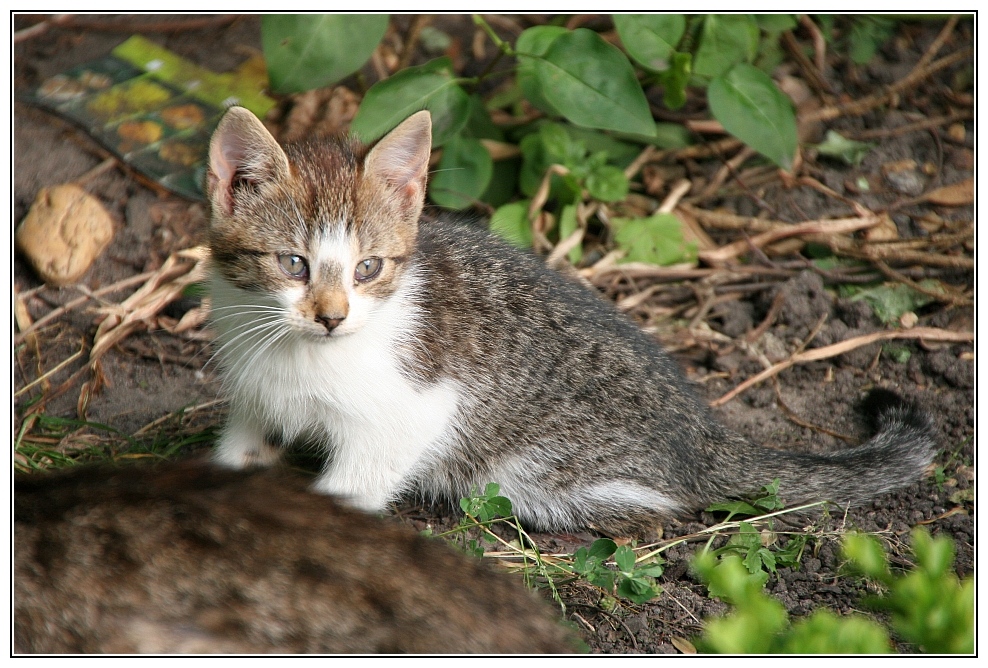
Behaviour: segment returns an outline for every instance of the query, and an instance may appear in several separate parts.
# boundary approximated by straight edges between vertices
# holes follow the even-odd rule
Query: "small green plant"
[[[468,553],[478,557],[492,555],[484,547],[497,544],[504,550],[496,555],[509,563],[521,560],[520,568],[530,586],[548,587],[557,602],[563,605],[556,584],[581,579],[600,589],[606,597],[620,597],[635,603],[643,603],[659,595],[661,589],[655,582],[663,568],[659,550],[639,555],[633,547],[626,545],[618,546],[612,539],[602,538],[594,541],[589,548],[581,547],[573,555],[543,555],[513,515],[510,499],[499,495],[500,487],[495,483],[488,483],[483,493],[474,488],[471,495],[460,500],[460,506],[465,515],[456,529],[437,535],[444,538],[462,537],[461,547]],[[490,527],[497,522],[511,527],[518,537],[509,541],[492,531]],[[476,529],[480,529],[480,539],[474,538],[468,533]]]
[[[874,537],[863,534],[850,534],[844,541],[844,552],[854,570],[879,583],[888,590],[884,596],[868,598],[865,603],[875,608],[891,612],[893,629],[904,639],[931,653],[974,653],[974,584],[972,576],[961,581],[953,572],[954,548],[951,540],[944,537],[932,538],[925,529],[917,528],[912,531],[912,549],[917,565],[904,575],[893,575],[890,571],[885,553],[880,544]]]
[[[732,613],[724,617],[706,621],[704,634],[694,643],[701,651],[719,653],[890,653],[892,648],[887,630],[876,622],[857,615],[839,617],[826,610],[820,610],[792,624],[781,603],[765,593],[759,578],[753,577],[737,554],[729,554],[717,560],[712,553],[704,551],[695,559],[694,568],[713,594],[735,607]],[[865,599],[870,606],[892,612],[892,627],[902,638],[929,653],[973,653],[973,578],[967,578],[961,583],[950,570],[953,562],[953,546],[948,538],[933,539],[921,528],[912,533],[916,567],[903,576],[892,576],[884,551],[875,538],[860,533],[845,536],[843,547],[853,569],[882,584],[887,590],[887,595]]]
[[[758,578],[752,577],[737,555],[728,555],[718,560],[711,553],[703,552],[694,561],[694,568],[713,593],[734,607],[732,613],[723,617],[706,621],[703,635],[693,643],[703,653],[886,653],[890,651],[887,635],[879,625],[863,617],[840,618],[827,611],[817,611],[808,618],[790,626],[788,615],[780,602],[765,593]]]
[[[633,549],[627,545],[618,546],[610,539],[603,538],[595,541],[589,548],[581,547],[575,552],[571,563],[564,568],[609,593],[614,593],[635,603],[643,603],[659,595],[661,589],[654,581],[663,572],[662,559],[656,555],[647,555],[641,562]],[[611,557],[619,570],[614,571],[605,564]]]
[[[716,557],[732,554],[739,556],[752,579],[762,585],[767,581],[770,573],[775,573],[778,566],[798,567],[809,536],[804,533],[791,534],[785,546],[777,545],[777,535],[772,529],[771,519],[766,519],[767,526],[760,531],[752,521],[737,521],[737,532],[733,534],[726,545],[710,552]],[[728,524],[737,516],[751,517],[778,512],[784,510],[784,504],[778,495],[780,480],[775,478],[771,483],[762,487],[754,499],[747,501],[735,501],[713,504],[705,510],[712,512],[727,512],[728,516],[723,524]]]

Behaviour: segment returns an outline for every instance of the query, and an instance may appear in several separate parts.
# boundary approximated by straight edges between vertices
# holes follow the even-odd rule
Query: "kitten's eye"
[[[371,280],[379,274],[383,266],[383,262],[382,258],[372,257],[359,261],[355,270],[355,279],[360,282]]]
[[[294,279],[302,280],[308,278],[308,267],[305,259],[297,255],[278,255],[279,264],[282,270],[290,277]]]

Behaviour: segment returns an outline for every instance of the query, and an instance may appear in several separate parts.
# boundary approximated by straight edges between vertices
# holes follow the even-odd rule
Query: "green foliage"
[[[482,522],[488,522],[496,517],[509,517],[512,513],[512,508],[510,500],[503,496],[499,496],[500,486],[495,483],[488,483],[482,495],[475,487],[469,496],[460,500],[461,510],[468,515],[477,519]]]
[[[849,296],[853,301],[864,300],[870,306],[877,317],[885,324],[897,322],[904,313],[915,310],[935,300],[932,296],[918,291],[907,285],[899,283],[865,287],[850,285],[842,285],[840,291],[843,296]],[[941,290],[938,282],[932,279],[924,279],[918,284],[925,288],[934,291]]]
[[[500,489],[496,483],[489,483],[482,494],[475,488],[469,496],[459,501],[465,516],[456,529],[440,536],[461,535],[468,531],[481,528],[480,539],[470,537],[463,540],[461,546],[467,553],[480,557],[486,552],[483,543],[497,542],[515,552],[523,559],[523,572],[531,583],[547,586],[561,603],[556,590],[556,580],[582,579],[603,591],[602,605],[616,596],[635,603],[643,603],[659,595],[661,591],[655,580],[663,571],[662,560],[657,551],[639,556],[632,547],[626,545],[618,546],[613,540],[604,538],[594,541],[589,548],[581,547],[572,555],[555,555],[551,560],[544,557],[511,514],[511,501],[499,495]],[[509,542],[490,531],[490,524],[503,522],[510,525],[517,532],[518,540]]]
[[[460,80],[454,76],[451,59],[442,57],[420,66],[407,68],[376,84],[366,94],[350,128],[364,141],[369,142],[376,140],[395,127],[414,112],[424,109],[430,110],[433,126],[433,146],[441,146],[463,128],[468,120],[470,109],[469,97],[459,84]]]
[[[649,135],[655,135],[655,125],[645,97],[632,67],[620,50],[606,42],[595,32],[585,29],[578,29],[558,36],[551,43],[543,58],[534,60],[534,69],[536,78],[547,101],[571,122],[584,127]]]
[[[332,84],[352,74],[368,60],[387,29],[388,16],[368,14],[348,15],[331,14],[327,15],[265,15],[261,23],[262,45],[272,91],[283,94],[299,92]]]
[[[790,169],[797,147],[797,132],[795,116],[791,101],[780,91],[766,74],[753,66],[741,63],[711,81],[708,91],[708,100],[713,116],[731,133],[784,169]]]
[[[698,81],[705,82],[724,75],[737,64],[751,62],[757,54],[759,35],[759,26],[752,15],[731,14],[723,15],[712,14],[706,16],[703,21],[699,46],[693,58],[693,72]]]
[[[883,597],[872,597],[866,602],[873,607],[891,612],[893,629],[903,638],[930,653],[974,653],[974,584],[972,576],[960,581],[952,570],[954,558],[954,546],[950,539],[943,537],[933,539],[925,529],[917,528],[912,531],[912,550],[916,559],[916,566],[905,575],[897,576],[891,574],[884,552],[876,539],[865,534],[850,534],[844,542],[844,553],[856,571],[884,585],[889,592]]]
[[[654,579],[662,574],[663,568],[661,560],[655,555],[643,563],[637,563],[637,556],[633,549],[626,545],[618,546],[610,539],[603,538],[597,540],[588,548],[581,547],[574,553],[571,565],[563,567],[607,592],[615,592],[622,597],[639,604],[655,598],[661,591]],[[606,565],[611,557],[619,570],[614,571]]]
[[[866,154],[876,145],[847,139],[833,130],[827,130],[824,142],[815,146],[819,154],[840,159],[847,164],[854,166],[860,165]]]
[[[437,171],[433,174],[429,191],[432,201],[441,206],[452,209],[463,209],[475,203],[488,187],[493,174],[493,161],[489,153],[478,140],[468,137],[454,136],[446,145]]]
[[[593,30],[564,28],[561,21],[527,28],[514,41],[501,39],[479,14],[473,19],[499,52],[496,61],[477,76],[460,76],[448,56],[406,68],[369,87],[351,128],[365,143],[375,141],[415,111],[429,109],[433,123],[433,146],[444,152],[430,184],[431,201],[446,208],[480,207],[495,211],[493,228],[518,245],[531,247],[530,217],[520,213],[533,200],[548,170],[555,166],[548,195],[531,215],[546,223],[545,237],[554,243],[575,230],[573,206],[587,200],[611,204],[625,200],[632,188],[622,169],[649,143],[663,149],[684,147],[692,139],[682,124],[656,123],[650,106],[659,98],[671,110],[684,106],[690,96],[705,95],[710,113],[727,131],[783,169],[791,169],[798,146],[794,107],[767,74],[784,58],[779,35],[798,26],[796,16],[788,14],[618,14],[612,18],[621,46],[614,46]],[[386,15],[271,16],[262,21],[263,40],[273,89],[281,93],[326,85],[354,72],[365,62],[386,30]],[[596,238],[612,238],[628,252],[626,260],[661,263],[695,262],[695,250],[682,242],[677,221],[664,215],[612,227],[613,210],[589,209],[591,218],[579,222]],[[825,33],[839,35],[858,60],[867,58],[891,35],[892,20],[861,15],[837,20],[819,17]],[[817,150],[857,165],[868,146],[831,135]],[[492,158],[486,139],[517,146],[522,157]],[[534,108],[545,115],[518,123],[502,123],[504,112],[523,120]],[[582,259],[582,247],[568,254],[571,262]],[[442,39],[429,47],[431,53],[443,50]],[[510,201],[521,197],[530,200],[521,204]]]
[[[528,218],[529,200],[523,200],[506,204],[498,208],[492,216],[489,226],[491,231],[497,234],[507,241],[520,248],[531,249],[533,241],[531,226]]]
[[[612,222],[616,229],[615,240],[617,247],[626,251],[623,261],[629,262],[633,261],[664,265],[695,261],[697,250],[695,243],[686,243],[682,233],[682,224],[673,213],[656,213],[648,218],[632,219],[614,218]]]
[[[674,52],[685,31],[686,25],[686,17],[678,14],[650,14],[644,15],[618,14],[613,17],[615,26],[622,43],[630,56],[642,67],[653,72],[661,72],[670,69]]]
[[[706,621],[703,635],[695,644],[700,651],[721,653],[890,653],[891,647],[887,631],[877,623],[857,615],[839,617],[826,610],[818,610],[808,617],[791,624],[782,605],[763,591],[764,578],[750,572],[738,555],[730,554],[717,559],[713,553],[703,552],[694,560],[694,568],[709,588],[711,594],[734,606],[730,615]],[[953,546],[948,538],[932,539],[925,530],[915,529],[912,536],[917,565],[907,575],[895,576],[890,572],[884,550],[875,538],[861,534],[848,534],[843,541],[844,553],[856,571],[878,582],[888,590],[887,596],[867,598],[869,605],[892,612],[892,628],[904,639],[931,653],[973,653],[974,614],[972,577],[960,582],[952,572]]]

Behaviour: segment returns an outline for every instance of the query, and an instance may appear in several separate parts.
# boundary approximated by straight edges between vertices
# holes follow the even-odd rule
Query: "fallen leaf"
[[[973,177],[957,183],[932,190],[921,197],[921,199],[934,204],[949,206],[960,206],[974,203],[974,184]]]
[[[676,636],[671,636],[671,644],[683,654],[696,654],[697,652],[696,648],[691,642],[684,638]]]

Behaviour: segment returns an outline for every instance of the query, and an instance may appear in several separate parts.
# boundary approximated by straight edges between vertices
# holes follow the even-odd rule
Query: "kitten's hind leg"
[[[265,440],[263,427],[244,417],[234,410],[230,415],[225,428],[217,443],[213,455],[213,461],[222,467],[237,469],[271,466],[279,460],[279,450],[271,445]]]

